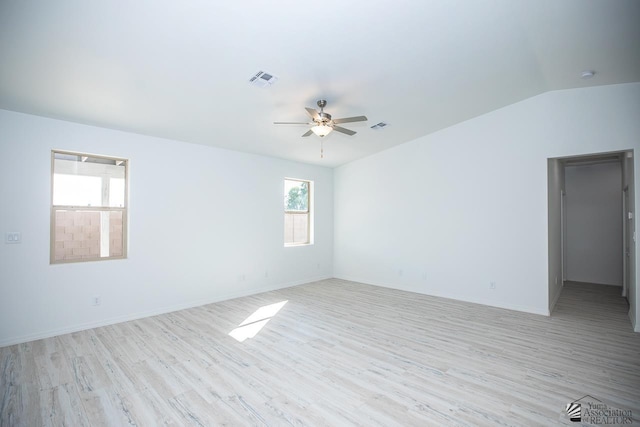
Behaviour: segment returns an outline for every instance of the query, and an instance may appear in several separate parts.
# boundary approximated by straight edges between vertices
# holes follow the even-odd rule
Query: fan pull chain
[[[321,140],[321,158],[324,158],[323,151],[323,140]]]

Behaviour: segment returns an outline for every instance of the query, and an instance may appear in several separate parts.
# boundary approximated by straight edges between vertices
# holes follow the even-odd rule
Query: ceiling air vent
[[[371,129],[376,130],[380,130],[385,128],[389,126],[389,124],[384,122],[380,122],[376,124],[372,126],[371,125]]]
[[[262,71],[260,71],[250,78],[249,83],[255,86],[262,87],[262,88],[267,87],[274,84],[278,79],[277,77],[269,73]]]

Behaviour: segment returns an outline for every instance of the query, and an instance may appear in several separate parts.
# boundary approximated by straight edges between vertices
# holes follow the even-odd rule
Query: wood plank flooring
[[[333,279],[23,344],[0,348],[0,426],[155,426],[159,425],[230,426],[260,425],[283,426],[386,426],[581,425],[570,421],[564,411],[565,405],[588,394],[611,407],[632,412],[635,425],[640,425],[640,334],[632,333],[626,301],[618,295],[618,288],[567,283],[551,318]],[[253,338],[240,342],[228,334],[261,306],[288,301]]]

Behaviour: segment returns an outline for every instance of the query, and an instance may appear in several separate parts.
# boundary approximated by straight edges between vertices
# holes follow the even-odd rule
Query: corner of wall
[[[548,315],[550,316],[554,309],[558,301],[562,291],[563,287],[563,281],[560,286],[557,289],[554,295],[552,296],[551,301],[549,307],[549,313]]]

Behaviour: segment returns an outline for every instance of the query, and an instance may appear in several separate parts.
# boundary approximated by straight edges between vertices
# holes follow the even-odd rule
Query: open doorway
[[[629,300],[631,317],[635,312],[635,245],[633,241],[634,184],[633,169],[633,151],[627,151],[548,159],[549,280],[549,311],[552,313],[564,285],[569,282],[576,284],[585,283],[618,287],[615,292]]]
[[[568,159],[564,161],[565,185],[563,199],[564,218],[563,229],[565,235],[563,248],[564,264],[564,281],[598,284],[620,287],[619,293],[624,295],[623,284],[623,269],[622,164],[618,155],[604,157]]]

